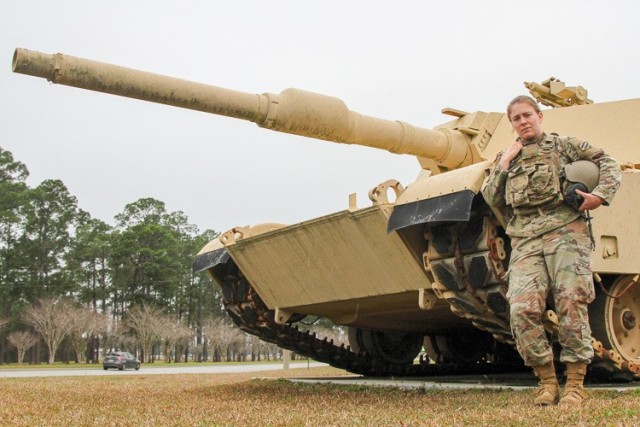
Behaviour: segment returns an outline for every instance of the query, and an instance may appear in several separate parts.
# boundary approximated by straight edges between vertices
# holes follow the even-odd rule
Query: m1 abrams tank
[[[222,290],[227,313],[242,329],[266,341],[340,368],[366,375],[428,375],[443,372],[507,371],[523,365],[513,347],[506,296],[510,249],[503,213],[489,208],[478,191],[497,153],[514,139],[506,114],[443,109],[451,120],[432,129],[422,129],[403,122],[378,119],[350,111],[340,99],[289,88],[278,94],[249,94],[59,54],[49,55],[17,48],[13,60],[13,70],[57,83],[248,120],[264,128],[334,142],[362,145],[417,157],[420,170],[417,180],[404,186],[393,178],[372,188],[369,194],[371,206],[359,208],[353,196],[345,210],[292,225],[268,223],[230,229],[204,247],[194,261],[194,271],[206,271]],[[592,379],[629,381],[640,378],[640,252],[637,244],[640,240],[640,145],[637,140],[640,131],[640,98],[593,104],[582,87],[568,87],[554,77],[541,83],[524,83],[535,98],[554,109],[545,110],[545,129],[586,139],[606,150],[623,165],[623,183],[611,207],[599,209],[593,214],[594,264],[597,297],[589,309],[596,357],[589,371]],[[299,331],[294,324],[307,316],[317,316],[348,328],[349,347]],[[557,336],[557,320],[550,302],[545,318],[549,336]],[[423,349],[427,357],[417,357]]]

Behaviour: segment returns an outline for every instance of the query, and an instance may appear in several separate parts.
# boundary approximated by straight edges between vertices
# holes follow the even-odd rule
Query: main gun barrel
[[[470,137],[458,131],[445,129],[435,130],[416,127],[404,122],[386,120],[365,115],[349,110],[343,101],[337,98],[295,89],[287,89],[278,94],[251,94],[85,59],[62,54],[48,54],[17,48],[14,54],[12,68],[14,72],[40,77],[54,83],[201,111],[250,121],[269,129],[328,141],[373,147],[399,154],[406,154],[433,159],[441,166],[451,169],[472,163]]]

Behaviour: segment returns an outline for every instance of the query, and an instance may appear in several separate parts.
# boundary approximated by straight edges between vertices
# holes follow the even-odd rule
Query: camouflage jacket
[[[508,223],[506,231],[509,236],[523,237],[538,236],[571,222],[582,214],[563,203],[561,173],[566,164],[579,160],[590,160],[600,168],[599,183],[591,193],[602,198],[606,205],[610,203],[621,182],[621,174],[620,167],[616,161],[602,150],[576,138],[544,134],[539,142],[527,145],[510,164],[509,170],[505,171],[500,167],[499,162],[502,152],[497,156],[489,176],[485,179],[481,191],[487,203],[503,212]]]

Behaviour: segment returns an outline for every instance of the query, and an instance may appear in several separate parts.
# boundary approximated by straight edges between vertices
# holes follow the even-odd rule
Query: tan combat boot
[[[584,389],[583,384],[587,369],[587,364],[583,362],[578,362],[576,363],[567,363],[567,381],[565,386],[563,395],[560,401],[561,405],[567,405],[579,406],[588,397]]]
[[[537,391],[537,396],[534,402],[536,405],[543,406],[552,405],[558,403],[560,393],[558,381],[555,373],[555,369],[553,363],[534,367],[535,374],[539,379],[539,387]]]

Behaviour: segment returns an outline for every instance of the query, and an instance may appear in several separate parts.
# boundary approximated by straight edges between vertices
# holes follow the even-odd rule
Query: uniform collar
[[[543,141],[546,140],[547,136],[546,133],[543,132],[540,137],[532,141],[526,142],[524,141],[519,137],[516,139],[522,142],[524,147],[531,145],[538,144]]]

